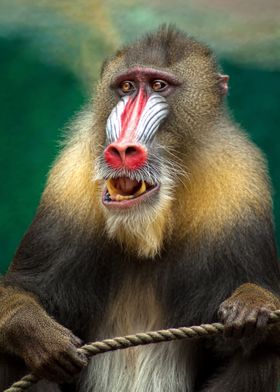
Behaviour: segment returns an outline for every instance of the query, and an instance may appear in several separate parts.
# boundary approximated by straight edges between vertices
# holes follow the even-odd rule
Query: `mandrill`
[[[229,116],[224,101],[228,86],[228,76],[221,74],[211,50],[173,27],[162,26],[159,30],[120,50],[103,65],[92,109],[83,112],[74,122],[71,133],[52,169],[36,215],[21,243],[7,274],[0,281],[0,391],[29,371],[44,379],[31,389],[42,392],[276,392],[279,367],[279,350],[278,325],[267,328],[270,312],[280,307],[280,275],[276,252],[271,211],[271,196],[265,160],[260,152],[248,139]],[[87,359],[76,351],[81,343],[150,330],[211,323],[220,320],[225,324],[224,337],[162,343],[108,353],[94,357],[87,366]]]

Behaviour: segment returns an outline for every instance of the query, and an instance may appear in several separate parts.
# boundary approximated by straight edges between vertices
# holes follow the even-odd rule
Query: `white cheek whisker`
[[[128,101],[129,97],[125,96],[126,97],[122,97],[118,103],[113,109],[110,114],[107,120],[106,129],[107,141],[110,143],[117,141],[120,135],[121,129],[121,115]]]
[[[168,114],[168,106],[165,98],[158,94],[152,94],[149,98],[142,114],[136,130],[136,138],[139,142],[146,143],[152,140],[157,130],[162,122]],[[106,126],[106,131],[107,139],[108,143],[112,143],[118,141],[121,131],[121,117],[124,110],[129,100],[129,96],[126,96],[121,98],[121,99],[111,112],[108,118]]]

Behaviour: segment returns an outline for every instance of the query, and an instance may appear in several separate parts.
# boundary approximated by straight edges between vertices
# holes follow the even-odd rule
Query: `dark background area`
[[[246,12],[239,9],[226,14],[227,9],[216,0],[213,4],[214,8],[205,9],[201,0],[200,7],[178,1],[171,10],[166,2],[149,4],[121,1],[118,6],[113,2],[84,1],[66,8],[66,2],[62,1],[49,6],[43,1],[36,5],[31,1],[14,2],[13,6],[4,1],[0,6],[0,73],[1,77],[0,98],[1,103],[0,122],[0,179],[1,183],[0,206],[0,272],[5,271],[23,234],[32,220],[45,183],[48,171],[59,149],[59,141],[64,127],[90,98],[102,59],[111,53],[120,43],[129,41],[142,32],[156,28],[160,22],[176,22],[180,27],[207,42],[217,51],[224,72],[230,75],[230,88],[228,101],[232,114],[267,156],[274,192],[275,217],[278,240],[280,244],[280,145],[280,108],[279,104],[280,78],[279,40],[275,29],[273,1],[271,7],[271,15],[262,23],[260,13],[251,23]],[[260,33],[263,40],[252,38]],[[85,7],[82,14],[78,5]],[[227,24],[229,31],[226,35]]]

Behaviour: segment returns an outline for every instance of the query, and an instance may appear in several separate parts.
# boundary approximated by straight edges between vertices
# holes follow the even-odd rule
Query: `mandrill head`
[[[223,114],[222,97],[227,89],[227,77],[218,73],[217,67],[210,50],[173,28],[163,26],[156,32],[117,52],[115,56],[104,64],[94,103],[95,121],[95,130],[98,140],[98,146],[96,169],[96,177],[102,184],[101,200],[107,231],[112,238],[116,238],[127,248],[137,248],[140,256],[154,256],[172,232],[174,221],[180,213],[178,206],[182,204],[180,199],[187,193],[189,173],[199,150]]]

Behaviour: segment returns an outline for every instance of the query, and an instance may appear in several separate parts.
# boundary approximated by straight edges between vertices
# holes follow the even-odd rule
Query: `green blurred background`
[[[250,134],[252,138],[266,153],[273,182],[275,214],[278,237],[280,241],[280,180],[279,176],[280,128],[280,4],[279,0],[250,0],[245,1],[202,0],[182,1],[178,0],[138,1],[122,0],[117,2],[108,0],[47,1],[43,0],[0,0],[0,73],[1,77],[0,96],[1,101],[0,124],[0,160],[1,193],[0,214],[1,218],[0,235],[0,272],[5,271],[23,234],[30,223],[42,192],[48,171],[57,152],[61,131],[90,98],[103,59],[114,51],[121,43],[125,43],[165,22],[170,22],[210,45],[216,52],[225,72],[230,75],[229,105],[234,117]]]

